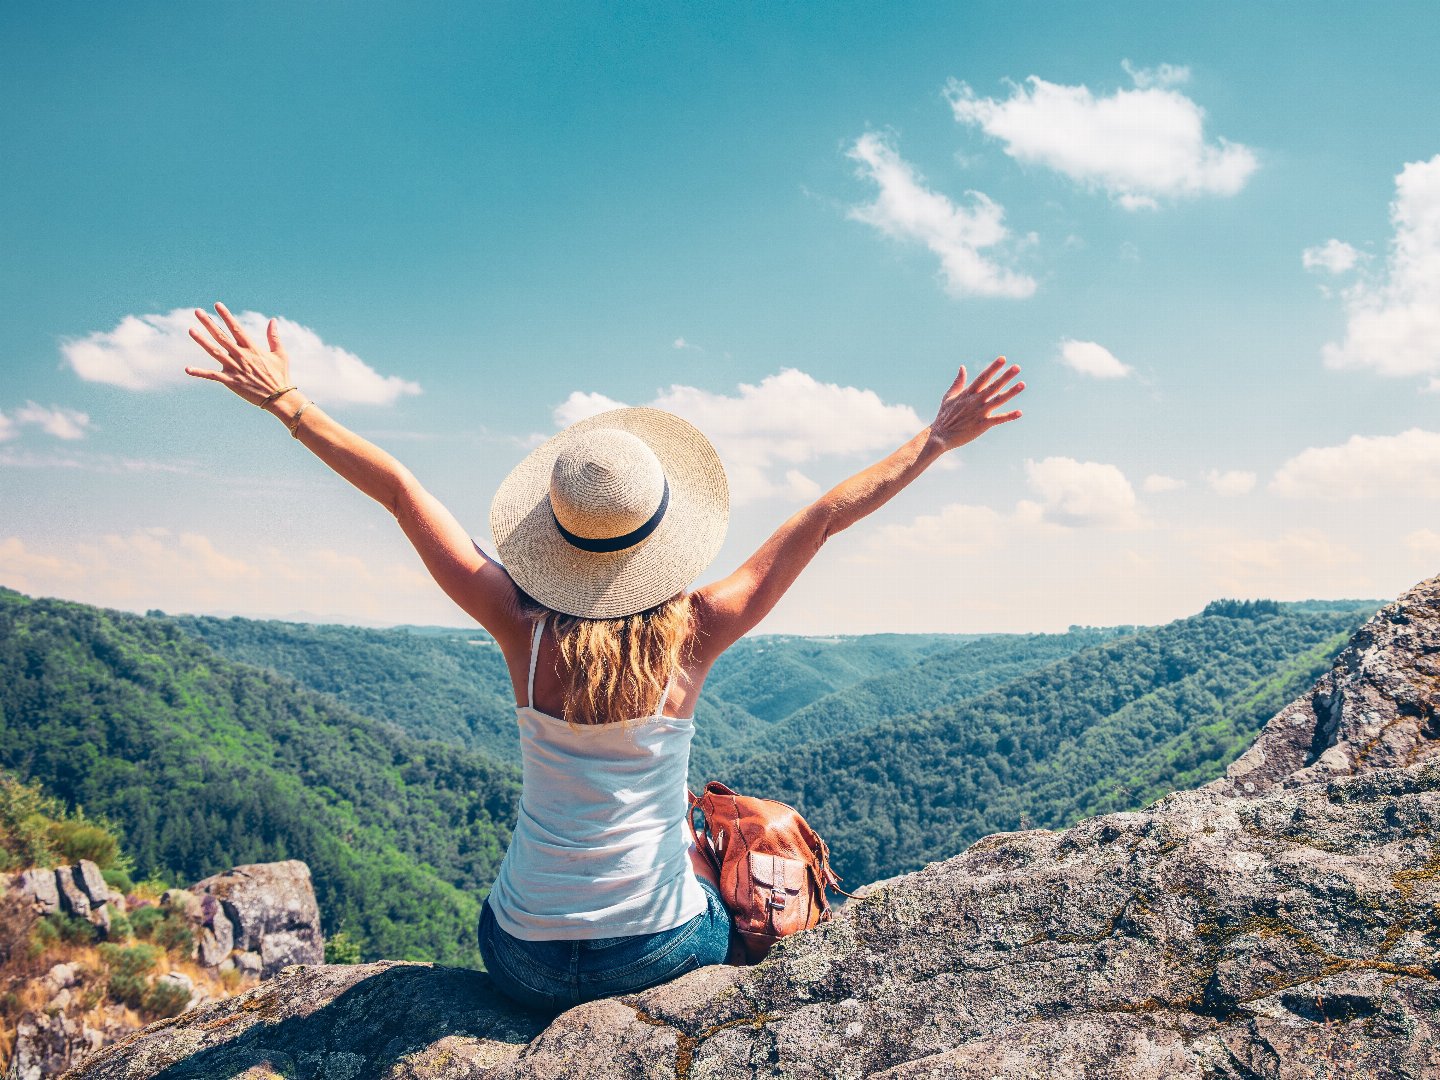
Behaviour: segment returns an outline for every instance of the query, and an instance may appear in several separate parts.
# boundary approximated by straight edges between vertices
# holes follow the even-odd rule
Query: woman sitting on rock
[[[458,521],[394,458],[340,424],[288,382],[289,362],[272,319],[264,349],[217,303],[223,327],[201,310],[191,335],[220,367],[185,369],[267,409],[330,468],[392,513],[442,590],[493,635],[503,652],[515,692],[523,758],[523,784],[515,832],[481,915],[478,940],[487,969],[502,990],[524,1004],[552,1010],[657,984],[728,956],[731,924],[709,864],[695,847],[686,821],[689,752],[697,697],[716,658],[767,615],[829,537],[881,507],[940,456],[1021,413],[995,413],[1024,389],[1001,357],[970,383],[962,366],[929,428],[794,515],[730,576],[692,592],[689,588],[721,546],[728,518],[728,487],[713,446],[691,424],[657,409],[624,407],[576,423],[534,450],[504,480],[492,504],[491,525],[501,562],[485,556]]]

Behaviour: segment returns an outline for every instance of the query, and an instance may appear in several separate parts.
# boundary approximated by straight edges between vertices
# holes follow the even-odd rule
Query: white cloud
[[[1306,270],[1323,271],[1333,275],[1343,274],[1354,268],[1363,257],[1357,249],[1347,243],[1331,238],[1321,245],[1305,248],[1302,253],[1302,265]]]
[[[1394,232],[1383,276],[1357,283],[1343,292],[1348,324],[1343,342],[1326,344],[1322,353],[1325,365],[1335,368],[1369,368],[1388,376],[1431,375],[1431,389],[1440,388],[1440,282],[1440,153],[1428,161],[1407,163],[1396,177],[1396,197],[1389,210]]]
[[[1243,496],[1254,489],[1257,479],[1256,473],[1240,470],[1211,470],[1206,473],[1206,482],[1215,493],[1227,497]]]
[[[1136,87],[1143,90],[1152,87],[1167,87],[1189,83],[1192,72],[1188,66],[1163,63],[1154,68],[1138,68],[1133,66],[1127,58],[1121,62],[1122,68],[1131,78]]]
[[[139,391],[155,389],[185,381],[184,367],[213,364],[188,335],[189,328],[199,326],[191,308],[177,308],[165,314],[126,315],[114,329],[63,342],[60,349],[67,363],[81,378]],[[317,398],[336,404],[391,404],[402,396],[420,394],[420,385],[397,376],[383,376],[352,352],[324,342],[314,330],[281,317],[277,320],[280,337],[291,360],[291,379]],[[268,316],[248,310],[236,316],[254,338],[262,341]]]
[[[702,347],[690,341],[683,337],[678,337],[674,339],[672,347],[677,350],[683,350],[704,351]]]
[[[802,371],[787,369],[763,379],[758,385],[741,384],[733,396],[682,385],[672,385],[644,404],[671,412],[693,423],[713,442],[726,467],[733,502],[739,503],[772,497],[795,499],[813,498],[821,488],[798,467],[826,458],[845,457],[891,450],[921,430],[925,424],[909,405],[887,404],[872,390],[820,382]],[[623,404],[598,393],[573,392],[553,413],[559,427]]]
[[[617,401],[602,394],[578,391],[574,391],[559,405],[553,411],[553,418],[557,428],[564,428],[583,419],[614,409],[626,407],[624,403]]]
[[[1339,446],[1306,449],[1281,465],[1270,485],[1272,491],[1282,496],[1345,499],[1376,497],[1440,497],[1440,433],[1411,429],[1394,436],[1354,436]]]
[[[17,437],[18,433],[15,422],[0,411],[0,443]]]
[[[1060,357],[1063,363],[1077,372],[1097,378],[1107,379],[1123,377],[1131,373],[1132,369],[1120,361],[1105,347],[1095,342],[1065,339],[1060,342]]]
[[[1183,489],[1186,485],[1184,480],[1161,474],[1151,474],[1146,476],[1142,484],[1142,490],[1148,494],[1163,494]]]
[[[1127,67],[1136,87],[1097,97],[1088,87],[1054,84],[1032,75],[1022,84],[1013,84],[1008,99],[981,98],[966,84],[952,79],[946,92],[957,121],[978,127],[1004,144],[1005,152],[1020,162],[1048,167],[1090,188],[1105,190],[1125,209],[1153,208],[1159,199],[1208,195],[1232,196],[1241,190],[1258,165],[1251,149],[1221,138],[1211,144],[1204,135],[1205,110],[1171,86],[1188,76],[1188,69],[1168,65],[1138,71]]]
[[[870,225],[891,238],[921,242],[939,258],[946,289],[953,296],[1025,298],[1036,292],[1035,279],[1006,269],[981,252],[1005,244],[1010,235],[1003,222],[1004,208],[979,191],[969,191],[970,207],[957,206],[944,195],[927,188],[910,164],[902,159],[882,136],[869,132],[858,139],[847,155],[859,164],[858,174],[879,186],[879,193],[874,202],[851,208],[849,217]]]
[[[14,413],[14,423],[39,426],[49,435],[64,440],[76,440],[83,439],[91,423],[88,414],[62,406],[43,407],[31,401]]]
[[[1030,486],[1042,499],[1044,519],[1057,524],[1071,526],[1095,526],[1111,528],[1133,528],[1142,524],[1134,489],[1120,469],[1113,465],[1095,462],[1083,462],[1059,456],[1025,463]]]

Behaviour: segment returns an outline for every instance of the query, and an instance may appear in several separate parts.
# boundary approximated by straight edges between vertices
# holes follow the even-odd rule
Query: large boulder
[[[262,978],[269,978],[290,964],[322,964],[324,944],[318,907],[308,866],[297,859],[271,863],[242,865],[194,884],[189,891],[195,898],[188,909],[199,928],[198,940],[202,962],[218,964],[235,948],[258,958]]]
[[[1094,818],[1062,831],[1032,830],[988,836],[954,858],[882,884],[821,928],[784,940],[754,968],[710,967],[641,994],[580,1005],[551,1020],[509,1006],[480,974],[413,963],[294,968],[244,995],[159,1024],[83,1063],[74,1080],[255,1076],[408,1078],[671,1077],[711,1080],[745,1077],[938,1077],[1276,1078],[1348,1075],[1380,1078],[1440,1076],[1440,767],[1434,709],[1440,694],[1440,583],[1432,580],[1383,610],[1360,631],[1316,689],[1277,715],[1225,778],[1134,811]]]

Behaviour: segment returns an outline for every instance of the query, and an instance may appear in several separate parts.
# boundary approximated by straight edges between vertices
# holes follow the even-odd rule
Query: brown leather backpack
[[[829,863],[828,846],[792,806],[773,800],[741,796],[718,781],[710,781],[699,799],[691,792],[689,821],[697,846],[717,871],[721,896],[732,915],[734,930],[742,950],[732,949],[731,962],[759,963],[777,939],[829,920],[831,914],[825,890],[831,887],[844,894]],[[698,807],[704,815],[704,835],[695,830],[694,811]]]

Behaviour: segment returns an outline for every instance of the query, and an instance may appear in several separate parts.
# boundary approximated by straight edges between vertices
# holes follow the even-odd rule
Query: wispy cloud
[[[1205,138],[1205,109],[1173,87],[1188,80],[1189,69],[1166,64],[1153,69],[1127,68],[1135,87],[1099,97],[1086,86],[1054,84],[1032,74],[1023,84],[1012,84],[1008,99],[980,97],[965,83],[952,79],[946,91],[956,120],[1001,141],[1007,154],[1020,162],[1048,167],[1089,188],[1104,190],[1125,209],[1154,208],[1160,199],[1209,195],[1230,196],[1241,190],[1259,163],[1249,147],[1220,138],[1211,143]]]
[[[1026,473],[1031,487],[1040,497],[1040,507],[1046,521],[1070,527],[1133,528],[1144,524],[1133,487],[1120,469],[1113,464],[1079,461],[1070,457],[1054,456],[1038,461],[1026,461]]]
[[[1383,273],[1374,280],[1361,280],[1343,292],[1347,324],[1344,341],[1325,345],[1322,353],[1325,365],[1336,368],[1368,368],[1387,376],[1431,375],[1430,389],[1440,389],[1440,153],[1429,160],[1407,163],[1396,177],[1396,196],[1389,211],[1394,233]]]
[[[17,424],[35,425],[53,437],[70,441],[83,439],[90,426],[90,417],[86,413],[63,406],[43,407],[31,401],[15,412],[14,419]]]
[[[740,384],[734,394],[717,393],[691,386],[673,385],[644,404],[674,413],[696,425],[713,442],[726,467],[733,501],[737,504],[767,498],[806,499],[818,494],[821,486],[802,470],[826,459],[850,457],[895,448],[922,429],[924,423],[909,405],[886,403],[872,390],[821,382],[804,372],[787,368],[754,384]],[[559,427],[624,404],[601,394],[575,391],[555,409],[554,420]]]
[[[61,469],[112,475],[160,472],[181,475],[206,475],[191,464],[121,457],[108,454],[95,454],[72,451],[50,452],[37,452],[8,447],[0,451],[0,467],[31,469]]]
[[[1331,499],[1419,497],[1440,498],[1440,433],[1413,429],[1391,436],[1354,436],[1341,445],[1306,449],[1280,466],[1270,485],[1271,491],[1282,496]]]
[[[952,296],[1026,298],[1036,291],[1035,279],[1007,268],[981,252],[991,249],[1002,250],[1010,235],[1003,222],[1004,208],[981,192],[969,191],[970,206],[958,206],[943,194],[930,189],[907,161],[903,160],[883,136],[869,132],[858,139],[847,153],[858,164],[857,174],[878,186],[880,192],[873,202],[850,208],[849,217],[870,225],[891,238],[922,243],[939,258],[945,287]]]
[[[190,328],[198,325],[191,308],[176,308],[165,314],[126,315],[114,329],[63,342],[60,349],[67,364],[83,379],[138,391],[151,390],[185,381],[185,366],[202,366],[209,361],[187,334]],[[282,317],[277,319],[279,334],[291,359],[291,378],[310,393],[336,404],[390,404],[401,397],[421,393],[420,384],[400,377],[383,375],[355,354],[326,342],[311,328]],[[253,336],[262,339],[268,316],[248,310],[237,317]]]
[[[1065,365],[1078,372],[1095,378],[1108,379],[1126,377],[1133,370],[1124,364],[1107,349],[1096,342],[1065,339],[1060,342],[1060,359]]]
[[[1258,479],[1254,472],[1239,470],[1228,470],[1224,471],[1211,469],[1205,475],[1206,482],[1214,493],[1227,497],[1237,497],[1247,494],[1253,490]]]
[[[1334,275],[1340,275],[1353,269],[1363,258],[1362,253],[1348,243],[1332,238],[1323,244],[1305,248],[1302,252],[1302,265],[1306,270],[1321,271]]]

